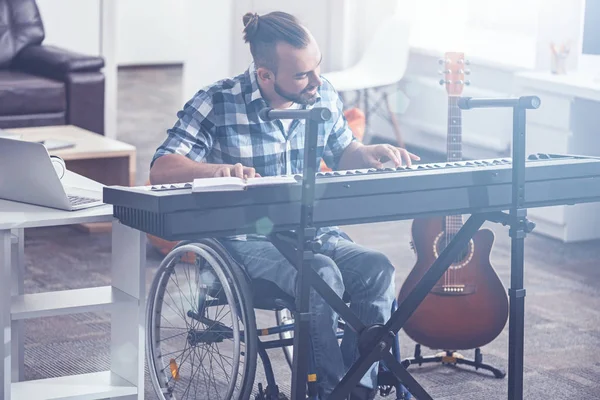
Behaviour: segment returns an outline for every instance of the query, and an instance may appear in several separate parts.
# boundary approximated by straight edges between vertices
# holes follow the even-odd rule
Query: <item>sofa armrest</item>
[[[54,79],[63,80],[68,74],[76,72],[97,72],[104,67],[104,61],[103,57],[85,55],[67,50],[59,47],[47,45],[33,45],[27,47],[18,53],[13,60],[13,68],[26,72]]]
[[[65,79],[67,92],[67,97],[68,101],[67,106],[66,123],[80,127],[99,134],[104,134],[104,126],[105,84],[105,78],[103,74],[99,72],[77,72],[68,74]]]

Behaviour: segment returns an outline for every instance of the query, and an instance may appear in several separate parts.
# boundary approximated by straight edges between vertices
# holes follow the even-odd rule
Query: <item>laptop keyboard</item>
[[[76,206],[95,202],[100,201],[97,199],[73,195],[68,195],[69,200],[72,206]]]

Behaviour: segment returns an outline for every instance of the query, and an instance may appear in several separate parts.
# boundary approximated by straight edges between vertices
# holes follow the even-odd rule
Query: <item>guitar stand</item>
[[[527,96],[514,99],[479,99],[459,98],[459,108],[464,109],[483,107],[513,107],[512,203],[509,215],[502,212],[474,213],[470,217],[386,323],[365,326],[343,301],[320,277],[311,266],[314,255],[313,243],[316,232],[312,219],[314,203],[317,135],[319,123],[326,121],[331,117],[331,112],[324,108],[282,111],[268,109],[261,113],[263,119],[275,118],[288,119],[301,118],[306,120],[306,130],[302,187],[300,225],[296,232],[295,246],[291,246],[284,235],[272,235],[273,243],[292,263],[298,269],[292,377],[292,400],[306,400],[309,365],[310,333],[309,293],[312,286],[349,326],[358,333],[359,357],[330,395],[331,400],[345,400],[374,362],[384,361],[386,366],[417,400],[434,400],[425,390],[407,371],[408,362],[398,362],[390,351],[396,335],[482,225],[486,221],[499,222],[510,226],[511,246],[511,285],[510,289],[508,395],[508,400],[523,400],[524,301],[525,291],[523,287],[524,237],[534,226],[527,220],[524,206],[525,186],[525,125],[526,109],[537,109],[540,104],[539,97]],[[314,385],[308,385],[310,398],[316,395]]]
[[[474,358],[473,360],[466,359],[462,354],[452,351],[444,351],[439,353],[434,356],[427,356],[423,357],[421,353],[421,344],[415,344],[414,358],[408,358],[404,361],[408,361],[410,366],[416,364],[420,366],[425,363],[441,363],[444,365],[458,365],[462,364],[474,367],[476,370],[481,369],[489,371],[493,373],[494,377],[500,379],[506,377],[506,372],[483,362],[483,357],[480,348],[476,348]]]

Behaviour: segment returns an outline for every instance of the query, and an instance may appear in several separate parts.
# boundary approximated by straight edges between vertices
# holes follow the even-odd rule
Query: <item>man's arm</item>
[[[203,161],[213,146],[215,125],[218,124],[218,118],[215,118],[211,95],[205,91],[199,91],[184,107],[178,114],[178,119],[173,128],[168,130],[167,138],[159,147],[155,153],[152,161],[149,176],[151,184],[162,184],[190,182],[197,178],[201,178],[225,176],[252,177],[256,176],[254,168],[244,167],[240,164],[208,164]]]
[[[345,170],[352,169],[364,168],[367,166],[361,166],[362,162],[361,147],[364,147],[364,145],[357,141],[352,141],[346,148],[343,152],[338,165],[339,170]]]
[[[244,167],[240,164],[231,165],[229,164],[211,164],[194,161],[187,157],[179,154],[167,154],[156,159],[150,171],[150,181],[152,185],[174,183],[191,182],[195,179],[200,178],[231,176],[244,177],[253,177],[257,175],[254,168]]]

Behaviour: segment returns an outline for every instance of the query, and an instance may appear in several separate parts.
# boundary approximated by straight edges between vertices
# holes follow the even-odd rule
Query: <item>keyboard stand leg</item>
[[[329,397],[333,400],[342,400],[346,398],[369,368],[374,361],[385,360],[386,365],[405,386],[410,393],[420,400],[428,400],[433,399],[418,382],[406,371],[406,367],[394,359],[390,351],[395,336],[414,312],[461,251],[468,243],[486,220],[486,214],[475,214],[470,217],[453,239],[443,251],[420,281],[392,315],[388,322],[384,325],[368,327],[360,336],[359,341],[360,356]]]

